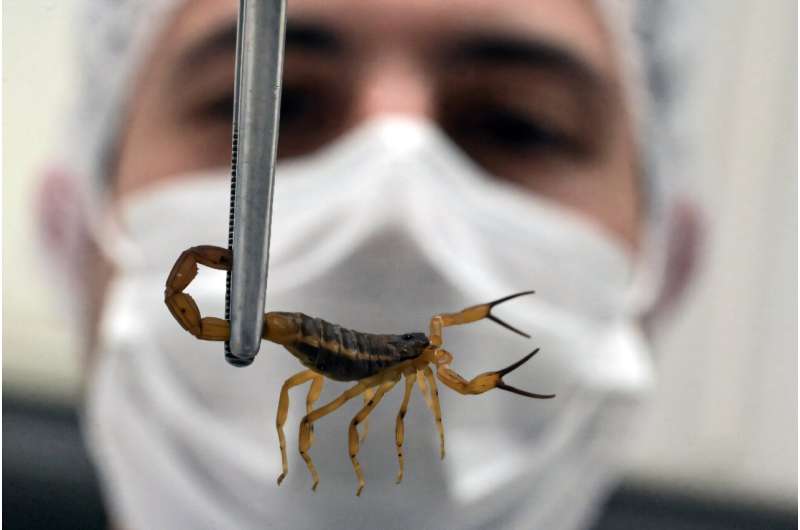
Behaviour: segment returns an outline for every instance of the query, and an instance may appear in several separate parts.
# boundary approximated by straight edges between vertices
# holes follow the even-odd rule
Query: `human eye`
[[[339,60],[322,54],[300,51],[287,51],[284,66],[284,74],[281,101],[278,153],[279,157],[293,157],[308,154],[327,144],[341,134],[347,128],[352,96],[351,76]]]
[[[451,139],[471,158],[494,176],[533,185],[540,178],[552,179],[560,174],[575,174],[575,169],[583,168],[604,156],[610,131],[603,107],[602,91],[595,91],[578,76],[554,64],[550,56],[514,61],[505,59],[493,51],[489,57],[469,58],[444,70],[438,77],[436,107],[437,122]]]
[[[478,159],[482,159],[489,154],[511,157],[554,156],[579,157],[584,154],[584,145],[562,126],[552,123],[547,120],[509,106],[490,102],[473,101],[460,109],[450,109],[451,114],[445,118],[444,128],[457,144],[462,145],[468,153]]]
[[[231,124],[233,116],[233,97],[232,90],[221,94],[210,96],[196,105],[196,107],[192,112],[193,118],[199,122],[209,124],[220,123]]]

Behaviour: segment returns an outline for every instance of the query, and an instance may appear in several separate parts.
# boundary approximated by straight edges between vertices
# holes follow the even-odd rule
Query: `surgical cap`
[[[76,99],[71,107],[67,125],[68,138],[75,138],[79,145],[70,145],[65,160],[72,172],[81,176],[92,198],[96,198],[106,190],[109,169],[116,154],[128,107],[136,87],[137,76],[161,34],[169,25],[177,10],[186,0],[85,0],[77,10],[76,35],[91,35],[91,38],[79,38],[77,63],[79,80]],[[80,131],[80,135],[73,135],[73,131]]]

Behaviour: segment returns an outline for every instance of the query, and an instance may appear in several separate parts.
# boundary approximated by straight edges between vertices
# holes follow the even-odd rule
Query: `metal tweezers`
[[[225,345],[225,358],[235,366],[247,366],[255,359],[261,341],[266,294],[275,164],[277,144],[285,32],[286,0],[241,0],[237,31],[232,154],[231,207],[229,226],[229,248],[232,253],[232,268],[228,273],[225,316],[230,322],[230,339]]]

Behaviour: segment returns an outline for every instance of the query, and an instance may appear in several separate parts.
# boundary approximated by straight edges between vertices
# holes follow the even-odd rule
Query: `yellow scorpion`
[[[440,457],[445,457],[445,441],[437,387],[431,365],[435,365],[437,378],[447,386],[464,395],[479,394],[497,388],[532,398],[549,399],[555,396],[530,393],[507,385],[502,377],[519,367],[537,353],[538,348],[515,363],[501,370],[481,374],[468,381],[449,367],[454,356],[443,348],[442,332],[445,327],[471,323],[486,318],[522,336],[530,337],[493,315],[491,311],[498,304],[533,292],[525,291],[454,313],[437,314],[430,319],[429,335],[420,332],[401,334],[373,334],[351,330],[302,313],[270,312],[265,314],[262,338],[283,346],[307,368],[287,379],[281,388],[276,423],[281,452],[282,472],[277,480],[279,486],[288,473],[285,436],[283,429],[288,413],[290,389],[311,380],[307,401],[307,413],[300,422],[299,437],[299,451],[313,479],[312,491],[316,489],[320,479],[309,453],[313,438],[313,423],[361,394],[365,404],[351,421],[349,428],[349,454],[358,482],[356,495],[360,495],[365,483],[363,474],[357,458],[360,443],[366,434],[366,419],[386,394],[404,377],[405,390],[396,421],[395,435],[399,469],[396,480],[399,485],[403,477],[403,460],[404,420],[414,383],[418,384],[428,406],[434,415],[440,441]],[[196,276],[198,263],[219,270],[230,270],[232,260],[229,250],[212,246],[196,246],[182,252],[166,280],[165,303],[179,324],[198,339],[223,342],[229,338],[229,321],[214,317],[202,317],[195,302],[184,290]],[[322,392],[324,377],[339,381],[356,381],[354,385],[330,402],[318,408],[312,408]],[[356,428],[361,422],[364,430],[360,439]]]

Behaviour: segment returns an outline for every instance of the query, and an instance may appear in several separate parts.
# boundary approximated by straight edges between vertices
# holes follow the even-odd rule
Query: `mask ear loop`
[[[630,316],[638,318],[644,316],[658,301],[658,297],[662,290],[666,276],[668,237],[666,223],[647,220],[643,232],[643,240],[640,250],[641,254],[635,262],[634,273],[626,298],[625,306],[628,310]]]
[[[84,179],[80,191],[81,206],[85,214],[86,230],[89,238],[97,248],[101,256],[116,267],[122,269],[135,269],[146,265],[145,253],[125,225],[123,214],[128,206],[142,196],[151,193],[150,189],[135,192],[129,196],[115,201],[107,189],[97,189],[89,179]],[[179,185],[190,180],[194,182],[209,182],[228,172],[225,168],[213,168],[205,171],[192,173],[191,176],[181,175],[171,179],[163,184],[164,189],[171,189],[172,184]],[[182,249],[176,249],[177,253]]]
[[[670,241],[673,235],[673,228],[670,217],[674,214],[676,201],[674,185],[667,181],[666,177],[660,170],[655,154],[640,148],[639,152],[643,158],[640,168],[640,186],[642,210],[642,221],[640,254],[635,264],[634,273],[626,304],[632,316],[639,318],[645,316],[658,302],[666,282]],[[648,145],[655,145],[659,140],[652,130],[645,131]]]
[[[133,268],[144,263],[142,253],[133,240],[127,233],[112,206],[112,200],[107,192],[88,189],[87,185],[83,186],[82,200],[86,214],[86,228],[89,239],[93,242],[101,256],[116,268]]]

